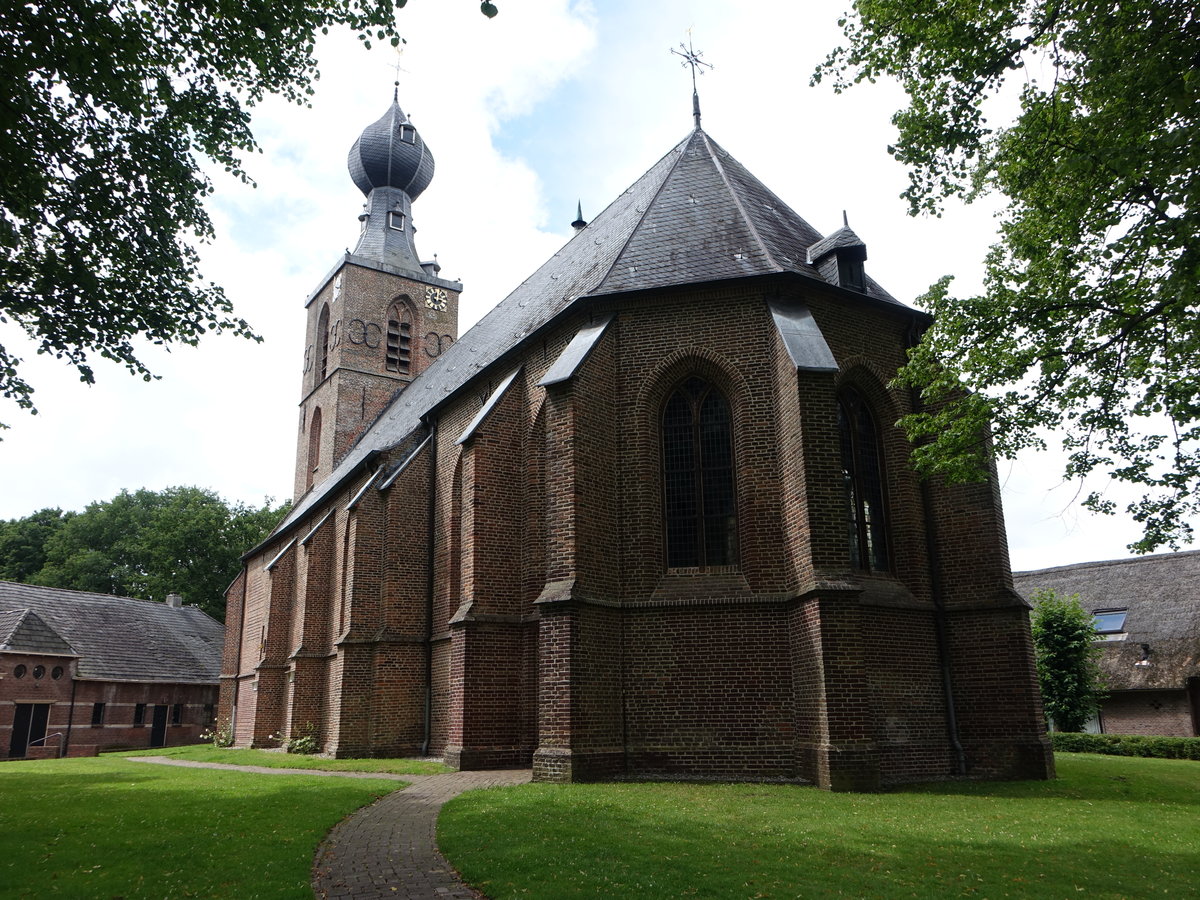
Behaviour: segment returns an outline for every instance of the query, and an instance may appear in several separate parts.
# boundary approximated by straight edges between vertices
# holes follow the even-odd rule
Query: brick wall
[[[1183,690],[1113,691],[1104,701],[1101,711],[1102,731],[1109,734],[1153,735],[1188,737],[1196,735],[1188,693]]]
[[[155,708],[162,707],[166,722],[162,747],[196,743],[215,720],[218,687],[214,684],[143,683],[95,681],[74,678],[75,662],[72,658],[0,653],[0,742],[0,759],[10,757],[13,723],[18,704],[49,704],[44,744],[28,748],[26,755],[32,758],[53,758],[62,755],[92,755],[102,750],[150,747]],[[104,704],[100,724],[92,726],[95,704]],[[143,707],[143,723],[135,724],[137,706]],[[15,668],[24,665],[26,674],[21,678],[14,677]],[[180,722],[173,725],[173,713],[178,705]],[[35,677],[34,669],[41,666],[42,678]]]
[[[957,759],[946,697],[950,686],[969,775],[1046,777],[1051,764],[1040,720],[1026,610],[1012,592],[995,480],[980,486],[921,485],[908,467],[905,436],[891,424],[910,409],[911,397],[886,386],[902,359],[910,318],[905,312],[782,281],[686,289],[608,301],[617,317],[571,379],[545,390],[537,382],[592,313],[584,311],[534,339],[509,363],[521,372],[465,445],[456,443],[505,373],[484,372],[437,411],[436,436],[387,492],[369,486],[353,510],[344,509],[369,472],[296,527],[301,536],[332,509],[336,515],[269,576],[261,570],[289,536],[247,565],[238,641],[229,643],[227,671],[260,681],[254,727],[244,726],[239,703],[239,741],[262,730],[271,715],[290,728],[312,715],[337,756],[410,752],[424,742],[426,686],[431,685],[430,748],[460,767],[533,764],[537,778],[560,780],[631,774],[805,779],[835,789],[954,775]],[[660,419],[667,395],[690,374],[704,378],[724,393],[733,411],[738,565],[710,571],[665,570]],[[851,386],[865,398],[879,424],[890,555],[889,571],[868,576],[850,569],[836,412],[838,390]],[[796,372],[775,330],[763,292],[807,303],[841,366],[838,373]],[[258,636],[286,620],[278,686],[266,687]]]

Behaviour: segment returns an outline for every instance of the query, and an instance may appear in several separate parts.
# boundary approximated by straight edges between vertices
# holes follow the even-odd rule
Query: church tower
[[[298,499],[325,478],[396,393],[404,388],[457,339],[460,283],[442,279],[437,261],[421,261],[415,249],[412,204],[431,182],[435,163],[427,145],[399,106],[395,93],[390,107],[380,119],[366,128],[350,148],[348,167],[351,178],[366,197],[359,240],[353,252],[346,254],[308,299],[294,497]]]

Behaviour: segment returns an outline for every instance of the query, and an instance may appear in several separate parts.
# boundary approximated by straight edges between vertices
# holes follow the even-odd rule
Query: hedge
[[[1050,736],[1054,751],[1091,753],[1121,756],[1200,760],[1200,737],[1172,737],[1052,732]]]

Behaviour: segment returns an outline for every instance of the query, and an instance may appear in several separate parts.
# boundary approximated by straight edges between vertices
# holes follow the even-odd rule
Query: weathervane
[[[406,43],[405,39],[401,37],[398,41],[394,48],[396,56],[394,64],[394,85],[393,98],[394,102],[398,102],[398,98],[399,76],[402,71],[408,74],[408,70],[402,68],[401,64]]]
[[[700,109],[696,81],[697,69],[702,76],[706,67],[712,69],[713,65],[702,60],[702,51],[693,51],[691,35],[692,29],[688,28],[689,39],[686,46],[681,42],[678,49],[671,48],[670,52],[682,58],[681,66],[690,66],[692,71],[693,91],[693,114],[696,129],[700,129]]]

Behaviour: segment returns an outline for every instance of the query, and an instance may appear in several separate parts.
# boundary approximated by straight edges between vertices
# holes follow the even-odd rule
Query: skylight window
[[[1107,641],[1124,639],[1125,635],[1124,626],[1127,613],[1127,609],[1111,609],[1094,611],[1094,624],[1098,639]]]

